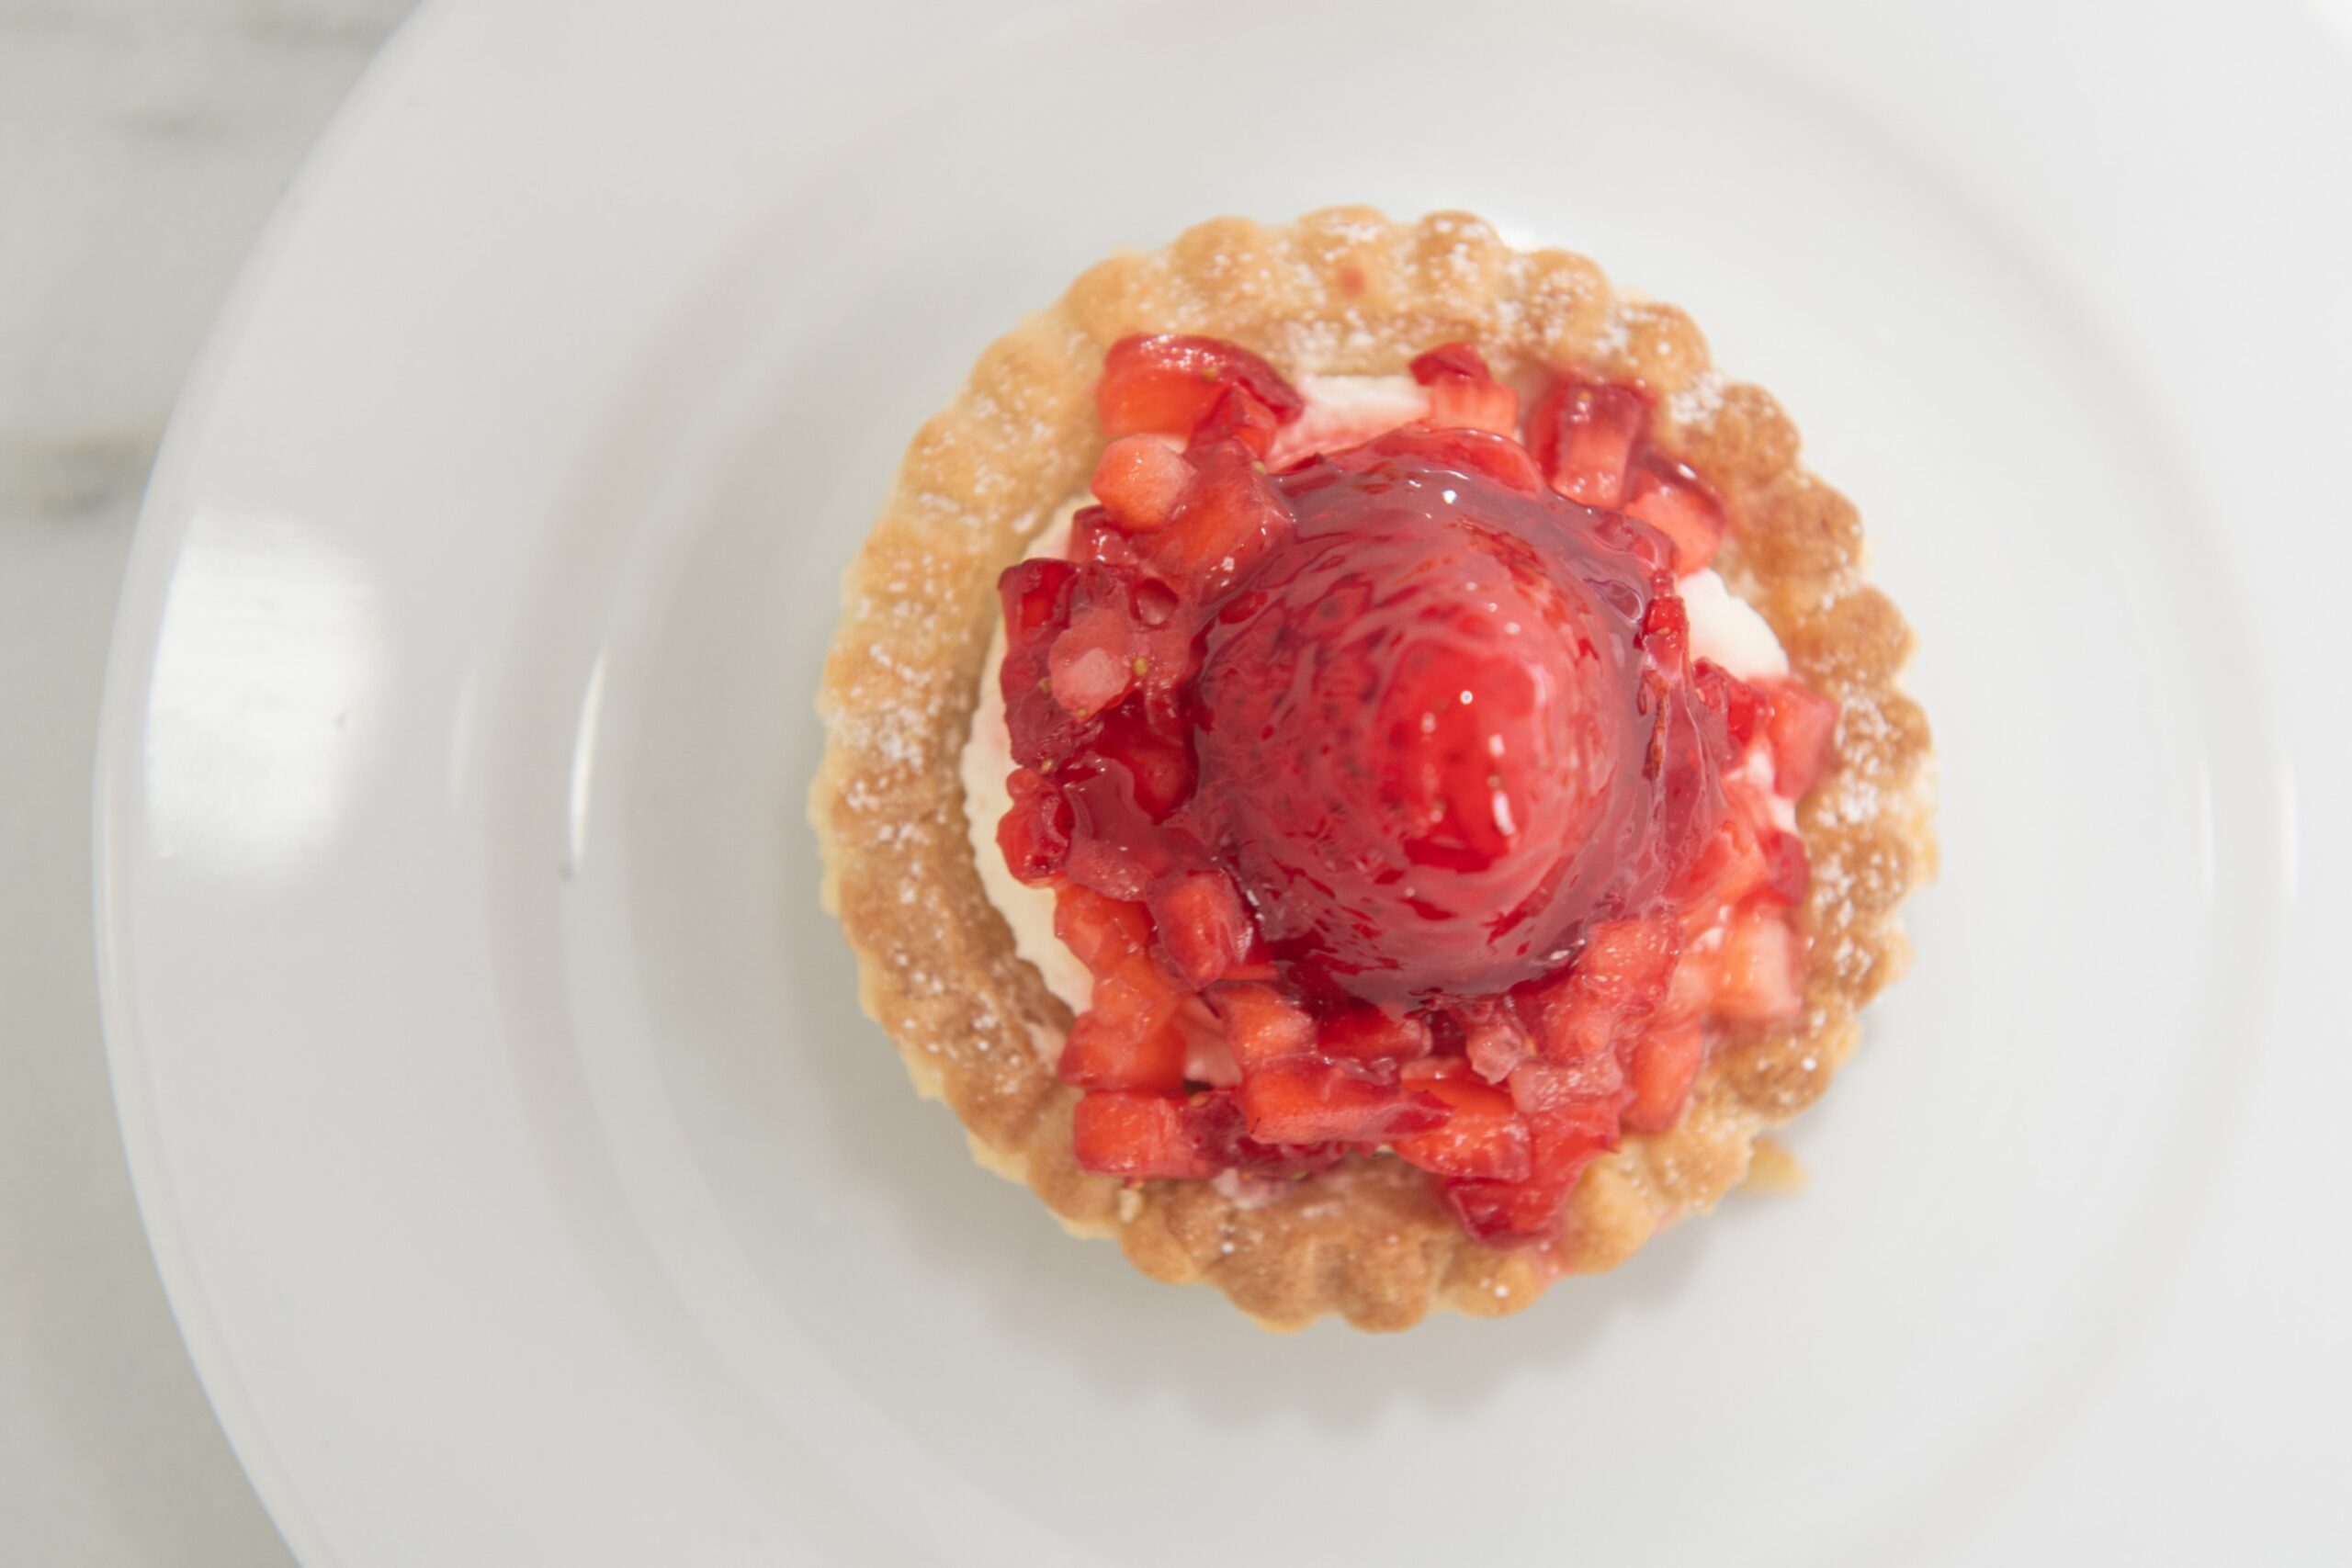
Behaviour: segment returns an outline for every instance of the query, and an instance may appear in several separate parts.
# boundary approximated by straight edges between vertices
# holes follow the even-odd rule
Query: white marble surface
[[[170,1318],[137,1220],[108,1097],[95,1002],[88,878],[88,769],[116,584],[149,465],[176,390],[225,288],[302,152],[410,0],[0,0],[0,1562],[30,1565],[284,1565],[289,1561],[217,1429]]]

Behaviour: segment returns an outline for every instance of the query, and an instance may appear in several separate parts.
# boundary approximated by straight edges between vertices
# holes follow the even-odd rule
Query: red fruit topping
[[[1221,393],[1210,411],[1194,430],[1192,441],[1196,445],[1229,438],[1239,441],[1262,461],[1275,445],[1279,429],[1277,416],[1257,397],[1240,387],[1232,387]]]
[[[1222,340],[1178,334],[1132,335],[1111,345],[1095,398],[1103,433],[1111,437],[1148,432],[1189,439],[1228,387],[1240,389],[1262,405],[1276,423],[1287,423],[1300,414],[1305,404],[1295,390],[1261,356]]]
[[[1392,1141],[1393,1151],[1408,1162],[1440,1176],[1524,1181],[1532,1172],[1532,1141],[1528,1126],[1507,1093],[1468,1077],[1452,1073],[1418,1075],[1408,1069],[1406,1083],[1445,1102],[1451,1112],[1444,1123],[1432,1131],[1399,1136]]]
[[[1428,1055],[1433,1045],[1432,1029],[1426,1020],[1368,1004],[1355,1004],[1325,1017],[1318,1025],[1316,1049],[1327,1057],[1371,1063],[1411,1061]]]
[[[1248,983],[1221,986],[1213,995],[1214,1004],[1226,1027],[1230,1046],[1245,1072],[1270,1061],[1309,1054],[1315,1049],[1317,1032],[1314,1017],[1269,984]]]
[[[1283,1145],[1262,1143],[1250,1136],[1246,1119],[1234,1094],[1227,1092],[1196,1094],[1187,1104],[1187,1129],[1194,1143],[1208,1151],[1219,1168],[1261,1177],[1288,1177],[1310,1174],[1338,1162],[1348,1152],[1345,1145],[1330,1143]]]
[[[1688,466],[1652,453],[1645,455],[1633,473],[1623,507],[1625,513],[1658,530],[1673,544],[1675,575],[1687,575],[1711,564],[1725,526],[1721,502]]]
[[[1583,950],[1565,974],[1530,991],[1521,1004],[1544,1059],[1555,1064],[1609,1057],[1625,1026],[1645,1018],[1664,1000],[1678,957],[1680,932],[1671,917],[1656,916],[1642,919],[1600,922],[1589,928]]]
[[[1730,750],[1736,753],[1745,752],[1766,721],[1769,714],[1767,699],[1751,685],[1734,677],[1711,660],[1700,660],[1692,663],[1692,683],[1702,703],[1723,716]]]
[[[1717,960],[1716,982],[1712,999],[1713,1010],[1727,1018],[1754,1022],[1782,1022],[1793,1018],[1802,1009],[1803,942],[1785,913],[1761,904],[1744,910],[1731,919]]]
[[[1012,806],[997,827],[997,840],[1010,870],[1023,882],[1034,885],[1046,881],[1061,870],[1069,852],[1073,820],[1069,808],[1051,782],[1031,768],[1017,769],[1007,781]]]
[[[1505,437],[1515,436],[1518,427],[1518,397],[1512,389],[1497,382],[1482,355],[1468,343],[1452,343],[1430,351],[1412,360],[1409,369],[1416,381],[1429,389],[1430,401],[1428,423],[1436,428],[1476,429]]]
[[[1445,1182],[1442,1190],[1463,1230],[1474,1239],[1498,1248],[1536,1244],[1555,1238],[1564,1227],[1564,1204],[1574,1183],[1473,1179]]]
[[[1678,1118],[1705,1055],[1705,1032],[1695,1019],[1654,1027],[1641,1037],[1632,1051],[1629,1073],[1634,1096],[1621,1112],[1622,1124],[1632,1132],[1660,1132],[1671,1126]]]
[[[1097,1091],[1085,1094],[1076,1108],[1073,1125],[1073,1153],[1083,1169],[1136,1179],[1204,1179],[1223,1168],[1212,1147],[1197,1137],[1186,1102],[1161,1095]]]
[[[1427,351],[1409,361],[1408,371],[1417,383],[1428,388],[1442,380],[1494,381],[1491,368],[1482,353],[1471,342],[1453,341]]]
[[[1688,860],[1668,892],[1708,924],[1716,911],[1772,882],[1775,865],[1763,836],[1779,830],[1741,811],[1725,812],[1717,829]]]
[[[1079,884],[1064,883],[1057,891],[1055,919],[1055,934],[1096,977],[1114,972],[1126,959],[1145,952],[1153,934],[1149,915],[1141,906],[1107,897]]]
[[[1464,1034],[1464,1054],[1474,1071],[1490,1083],[1500,1083],[1534,1054],[1534,1043],[1512,1004],[1507,998],[1485,998],[1456,1007],[1453,1013]]]
[[[1135,678],[1134,656],[1128,649],[1128,621],[1114,607],[1102,604],[1076,618],[1052,643],[1047,660],[1049,690],[1057,702],[1072,716],[1082,718],[1104,711],[1125,696]]]
[[[1256,566],[1275,541],[1289,532],[1289,511],[1262,465],[1249,447],[1237,441],[1220,440],[1191,453],[1195,476],[1183,502],[1165,527],[1147,536],[1143,546],[1146,560],[1178,586],[1205,597],[1221,593]]]
[[[1057,1066],[1061,1080],[1082,1088],[1172,1093],[1183,1087],[1187,1043],[1182,1030],[1171,1021],[1150,1027],[1141,1021],[1125,1021],[1113,1018],[1099,1005],[1079,1016],[1066,1040]]]
[[[1193,468],[1182,455],[1154,435],[1141,434],[1122,437],[1111,443],[1099,461],[1091,484],[1092,492],[1122,527],[1130,531],[1148,531],[1165,524],[1174,511],[1192,478]]]
[[[1606,1049],[1589,1056],[1561,1061],[1536,1060],[1523,1064],[1510,1074],[1508,1086],[1511,1098],[1523,1114],[1539,1115],[1590,1106],[1614,1106],[1624,1089],[1624,1071],[1613,1050]]]
[[[1374,1145],[1442,1126],[1449,1115],[1446,1103],[1424,1090],[1403,1089],[1393,1079],[1355,1066],[1293,1057],[1247,1067],[1238,1096],[1252,1137],[1265,1143],[1303,1144],[1328,1142]]]
[[[1220,870],[1209,868],[1184,873],[1159,888],[1149,899],[1149,912],[1178,973],[1197,990],[1223,977],[1246,956],[1255,931],[1230,878]]]
[[[1633,1132],[1672,1126],[1722,1023],[1786,1022],[1802,1008],[1805,852],[1747,764],[1764,747],[1785,799],[1811,785],[1828,758],[1837,707],[1791,680],[1748,683],[1689,655],[1689,617],[1671,583],[1713,556],[1724,508],[1694,471],[1648,446],[1649,399],[1635,387],[1559,378],[1529,413],[1527,445],[1511,438],[1518,401],[1469,344],[1446,344],[1413,362],[1428,416],[1339,450],[1306,435],[1298,395],[1256,355],[1204,338],[1133,338],[1114,346],[1097,396],[1110,444],[1072,531],[1071,559],[1023,561],[1001,580],[1008,645],[1001,677],[1016,768],[999,841],[1017,875],[1057,889],[1056,931],[1096,978],[1065,1045],[1060,1076],[1080,1088],[1076,1149],[1083,1168],[1138,1179],[1302,1175],[1382,1145],[1431,1173],[1469,1235],[1502,1246],[1555,1236],[1585,1166]],[[1271,475],[1270,451],[1305,459]]]
[[[1809,889],[1810,874],[1809,860],[1802,839],[1796,834],[1776,829],[1770,831],[1762,840],[1767,869],[1758,897],[1770,902],[1789,906],[1802,905]]]
[[[1554,489],[1572,500],[1589,506],[1614,508],[1624,504],[1637,451],[1648,426],[1649,406],[1645,396],[1628,385],[1590,382],[1565,377],[1555,380],[1532,410],[1528,446]]]
[[[1183,1033],[1186,1048],[1184,1077],[1188,1081],[1217,1086],[1231,1086],[1239,1083],[1241,1073],[1220,1021],[1202,996],[1188,996],[1176,1013],[1176,1026]]]
[[[1793,681],[1782,679],[1758,682],[1758,689],[1769,704],[1767,732],[1773,754],[1775,791],[1788,799],[1799,799],[1812,788],[1827,766],[1839,711],[1838,704]]]

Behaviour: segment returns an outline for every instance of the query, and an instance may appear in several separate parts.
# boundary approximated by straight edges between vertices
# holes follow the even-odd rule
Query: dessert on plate
[[[1809,1104],[1856,1045],[1859,1010],[1903,965],[1899,902],[1931,869],[1927,722],[1896,683],[1911,636],[1891,602],[1863,581],[1856,510],[1798,464],[1796,432],[1768,392],[1722,380],[1681,310],[1614,292],[1592,263],[1559,251],[1517,252],[1464,214],[1395,225],[1368,209],[1332,209],[1276,229],[1232,219],[1199,224],[1161,253],[1114,254],[985,354],[958,398],[915,435],[890,500],[853,566],[820,700],[829,740],[811,809],[867,1008],[894,1039],[920,1090],[948,1101],[982,1164],[1029,1185],[1073,1232],[1111,1236],[1152,1277],[1213,1282],[1260,1323],[1288,1327],[1332,1312],[1364,1328],[1407,1327],[1435,1304],[1488,1316],[1526,1306],[1560,1275],[1605,1269],[1748,1177],[1760,1135]]]

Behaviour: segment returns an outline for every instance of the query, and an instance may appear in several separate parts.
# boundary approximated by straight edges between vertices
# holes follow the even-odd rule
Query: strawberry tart
[[[1580,256],[1510,249],[1478,219],[1442,213],[1407,226],[1341,208],[1280,228],[1216,220],[1154,254],[1115,254],[984,355],[957,400],[917,434],[887,507],[853,567],[820,701],[830,742],[811,801],[834,908],[856,953],[864,997],[923,1090],[954,1109],[982,1164],[1030,1185],[1071,1231],[1112,1237],[1152,1277],[1214,1283],[1260,1323],[1286,1328],[1332,1312],[1364,1328],[1408,1327],[1436,1304],[1489,1316],[1527,1306],[1561,1275],[1605,1269],[1750,1176],[1760,1135],[1809,1104],[1856,1045],[1859,1010],[1904,964],[1898,904],[1932,869],[1926,719],[1896,685],[1911,636],[1891,602],[1864,581],[1855,508],[1798,465],[1796,433],[1769,393],[1722,379],[1681,310],[1618,293]]]

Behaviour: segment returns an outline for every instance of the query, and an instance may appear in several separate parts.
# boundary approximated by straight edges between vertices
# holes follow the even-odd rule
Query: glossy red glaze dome
[[[1208,617],[1196,697],[1198,784],[1187,814],[1212,852],[1236,871],[1276,963],[1300,986],[1386,1002],[1484,995],[1535,979],[1571,957],[1580,923],[1604,904],[1621,907],[1653,895],[1672,847],[1660,844],[1655,787],[1644,772],[1661,704],[1644,683],[1643,619],[1657,589],[1656,542],[1624,521],[1523,482],[1496,439],[1400,432],[1281,478],[1295,525]]]

